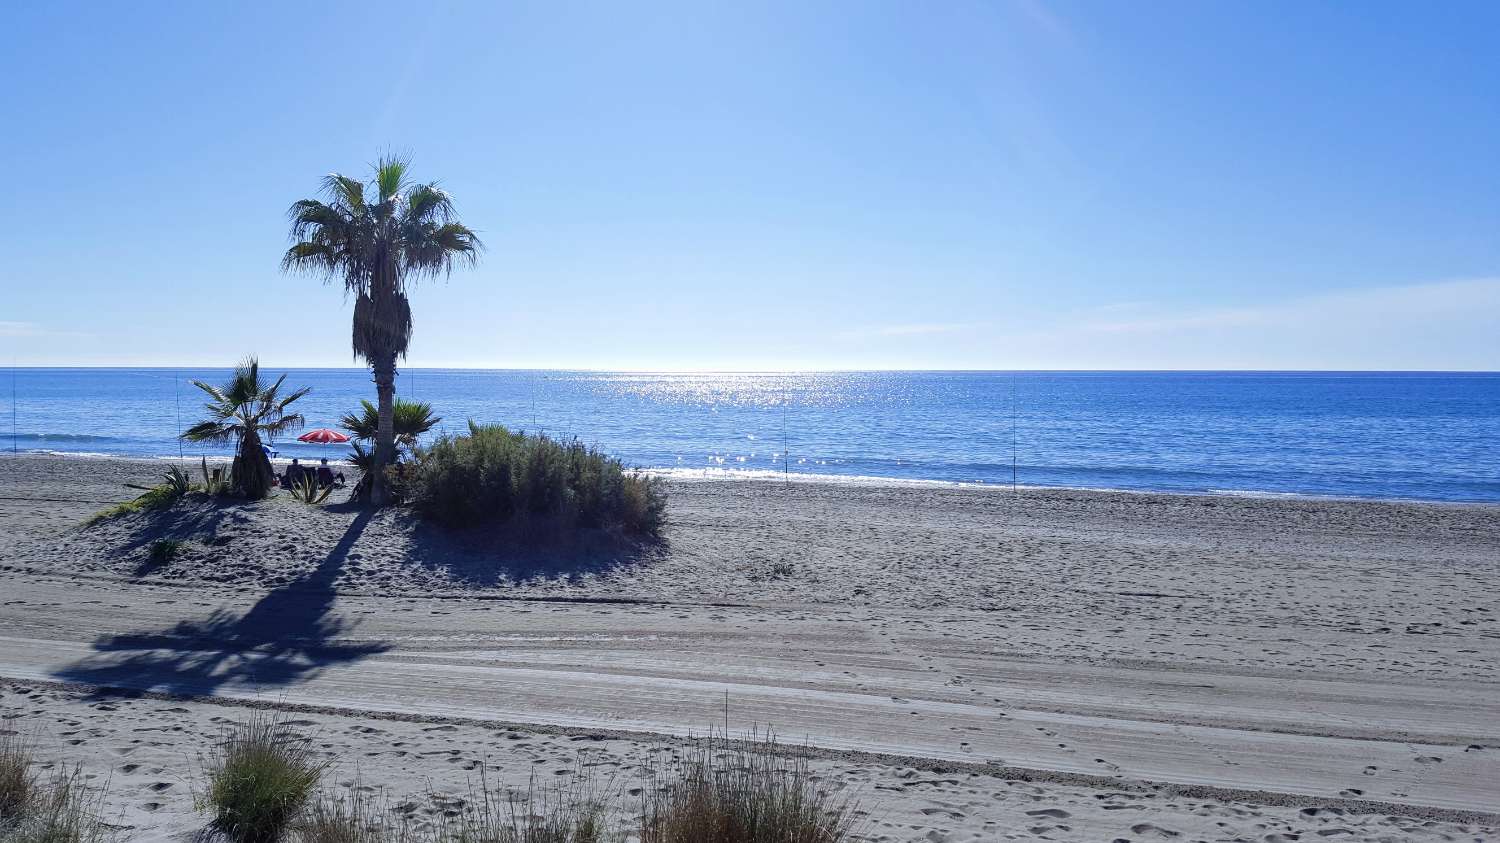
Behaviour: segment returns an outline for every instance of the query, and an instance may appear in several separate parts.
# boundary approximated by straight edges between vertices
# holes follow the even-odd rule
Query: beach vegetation
[[[386,466],[383,472],[387,485],[388,502],[395,503],[405,500],[407,472],[400,460],[403,451],[407,456],[414,454],[421,435],[427,433],[443,419],[433,414],[431,404],[396,398],[393,408],[394,429],[397,446],[397,462]],[[373,451],[365,447],[378,437],[378,408],[365,399],[360,412],[345,414],[339,424],[353,436],[352,451],[348,458],[360,472],[360,478],[352,490],[351,499],[365,501],[370,500],[373,481]]]
[[[500,425],[480,425],[470,422],[468,434],[441,437],[428,448],[419,449],[411,490],[412,505],[424,515],[449,526],[466,527],[504,523],[519,517],[551,520],[568,527],[617,528],[634,535],[652,537],[659,534],[665,510],[665,495],[656,479],[626,469],[621,462],[577,441],[560,441],[544,436],[513,432]]]
[[[483,246],[474,231],[458,221],[450,195],[435,183],[414,183],[408,175],[409,161],[390,155],[379,160],[369,181],[335,173],[323,179],[323,198],[297,200],[289,210],[292,244],[282,259],[282,270],[310,272],[342,285],[354,300],[352,351],[371,366],[377,393],[377,426],[371,461],[370,501],[380,507],[392,501],[389,481],[383,469],[397,458],[394,404],[397,359],[406,356],[413,326],[407,287],[413,280],[448,276],[456,263],[474,265]]]
[[[155,486],[144,486],[133,484],[124,484],[129,488],[144,490],[152,492],[158,491],[169,498],[176,498],[187,494],[194,488],[189,474],[179,466],[173,465],[162,475],[163,481]]]
[[[203,807],[213,813],[211,828],[235,843],[269,843],[283,838],[293,822],[311,802],[326,765],[317,755],[309,739],[297,734],[276,717],[257,713],[247,721],[228,730],[215,749],[207,773],[207,788]]]
[[[101,843],[116,837],[111,828],[101,820],[103,792],[88,785],[79,767],[59,767],[49,776],[43,779],[34,769],[36,762],[31,746],[16,734],[0,734],[0,841],[7,843]]]
[[[489,786],[485,772],[481,769],[478,791],[469,793],[467,800],[472,809],[440,821],[434,835],[434,843],[601,843],[606,837],[606,824],[603,806],[588,793],[590,782],[585,774],[576,773],[571,780],[551,785],[540,785],[533,776],[524,789],[508,791],[503,797]]]
[[[231,491],[233,485],[232,472],[220,466],[209,469],[204,456],[201,461],[202,490],[210,496],[215,496],[227,494]]]
[[[196,380],[190,381],[209,397],[205,405],[210,417],[180,434],[187,441],[223,444],[236,443],[237,449],[230,471],[233,493],[252,499],[265,498],[276,483],[268,457],[262,449],[262,441],[272,442],[277,436],[299,428],[304,422],[303,417],[288,408],[311,390],[307,387],[283,396],[281,392],[286,374],[270,384],[261,378],[258,362],[252,355],[236,367],[230,379],[221,386]]]
[[[310,505],[319,505],[325,502],[330,496],[333,490],[333,486],[320,484],[315,475],[305,473],[289,487],[291,495],[294,499]]]
[[[291,838],[299,843],[383,843],[409,840],[406,829],[391,819],[381,800],[367,791],[357,787],[340,794],[325,793],[318,797],[293,824]]]
[[[148,487],[128,484],[130,488],[146,490],[139,496],[107,508],[90,517],[84,525],[90,525],[123,515],[162,509],[170,506],[187,493],[174,483],[163,483],[156,486]]]
[[[592,794],[590,778],[580,770],[571,778],[543,786],[533,777],[524,788],[497,790],[488,784],[486,768],[480,767],[478,782],[462,797],[429,792],[407,800],[409,808],[404,812],[391,809],[387,796],[360,785],[358,778],[342,791],[322,794],[293,825],[290,839],[303,843],[595,843],[623,838],[610,832],[604,804]],[[413,823],[413,813],[427,820]]]
[[[848,801],[837,798],[818,786],[804,758],[794,757],[777,744],[773,737],[735,744],[721,737],[711,737],[693,747],[675,770],[654,769],[644,790],[639,843],[841,843],[852,839],[856,807]]]
[[[148,562],[154,566],[165,564],[178,556],[185,545],[184,541],[176,539],[159,539],[151,543],[148,550]]]
[[[443,418],[433,415],[433,407],[427,403],[396,398],[393,407],[393,422],[396,445],[410,453],[418,444],[420,436],[432,430]],[[349,432],[355,440],[368,443],[377,439],[379,422],[378,408],[367,400],[361,400],[361,412],[346,413],[341,420],[339,425]]]
[[[18,817],[31,802],[35,788],[35,778],[31,768],[33,760],[30,746],[20,737],[13,733],[2,733],[0,737],[0,828],[5,823]]]

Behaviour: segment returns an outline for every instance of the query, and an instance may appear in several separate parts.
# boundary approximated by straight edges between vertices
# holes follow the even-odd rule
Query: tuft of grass
[[[166,508],[187,493],[174,483],[164,483],[153,487],[130,486],[133,488],[146,488],[145,492],[137,497],[101,511],[92,516],[85,522],[86,526],[123,515]]]
[[[644,796],[639,843],[845,843],[853,838],[854,806],[817,788],[805,760],[785,754],[772,737],[735,745],[723,738],[711,737],[695,747],[672,774],[656,769]]]
[[[0,828],[19,817],[32,802],[36,789],[36,781],[31,769],[34,760],[30,745],[14,734],[0,734]]]
[[[292,839],[302,843],[383,843],[407,839],[403,829],[388,822],[379,802],[368,794],[355,790],[346,795],[338,796],[326,794],[317,799],[294,824]]]
[[[433,834],[433,843],[602,843],[606,838],[606,825],[602,805],[588,794],[589,779],[580,771],[570,782],[551,786],[540,786],[533,776],[524,790],[512,791],[501,797],[489,788],[482,767],[479,792],[470,794],[469,802],[474,809],[443,820]]]
[[[534,776],[524,789],[498,792],[489,787],[485,770],[481,767],[478,785],[470,789],[465,799],[430,792],[419,798],[429,822],[415,821],[408,811],[400,815],[391,809],[383,796],[374,796],[357,784],[346,793],[323,794],[293,826],[291,839],[300,843],[601,843],[621,837],[608,834],[603,806],[592,794],[590,779],[581,767],[570,780],[547,786],[539,785]]]
[[[101,820],[104,791],[89,786],[85,780],[81,767],[63,768],[47,779],[41,779],[33,771],[35,759],[31,745],[12,734],[0,735],[0,841],[7,843],[103,843],[116,837],[112,829]]]
[[[118,838],[116,832],[102,820],[104,792],[86,783],[81,765],[68,769],[61,769],[50,778],[37,784],[26,807],[17,818],[0,825],[0,839],[10,843],[104,843]]]
[[[211,828],[237,843],[270,843],[282,838],[295,818],[308,806],[327,763],[318,759],[309,739],[298,735],[275,717],[257,714],[248,721],[227,731],[211,758],[205,807],[214,812]]]
[[[176,539],[160,539],[151,543],[148,550],[148,561],[152,566],[168,563],[177,556],[185,545],[184,541]]]
[[[500,425],[481,426],[470,422],[468,435],[444,436],[428,448],[420,450],[411,486],[412,503],[421,514],[450,526],[463,527],[505,523],[515,518],[552,519],[566,526],[617,528],[636,535],[653,537],[659,534],[665,513],[665,497],[658,480],[627,471],[620,461],[575,441],[558,441],[545,436],[513,432]]]

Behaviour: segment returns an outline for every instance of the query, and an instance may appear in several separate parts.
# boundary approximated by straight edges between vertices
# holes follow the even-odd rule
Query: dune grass
[[[694,747],[675,771],[654,770],[654,779],[644,795],[639,843],[843,843],[852,839],[855,809],[848,801],[837,798],[818,787],[804,759],[787,754],[772,737],[736,743],[714,735]]]
[[[604,811],[589,789],[589,779],[581,772],[565,783],[543,786],[533,778],[524,789],[502,792],[490,787],[482,767],[477,784],[461,799],[427,792],[421,799],[433,820],[419,824],[410,816],[391,809],[386,799],[357,786],[338,794],[325,793],[307,809],[293,827],[291,838],[299,843],[599,843],[619,836],[607,834]]]
[[[87,784],[80,767],[62,768],[45,779],[32,770],[36,762],[31,745],[13,734],[2,734],[0,738],[0,841],[7,843],[103,843],[118,836],[101,820],[103,791]]]
[[[169,562],[179,554],[185,545],[185,541],[177,539],[159,539],[151,543],[148,550],[148,562],[153,565],[160,565]]]
[[[132,499],[102,510],[85,521],[85,526],[91,525],[123,515],[162,509],[170,506],[186,493],[173,484],[164,483],[157,486],[148,488],[144,493]]]
[[[0,734],[0,825],[19,817],[31,803],[36,786],[35,778],[31,770],[33,759],[30,747],[19,737],[13,734]]]
[[[545,436],[513,432],[500,425],[481,426],[471,422],[467,435],[446,436],[419,452],[410,497],[415,508],[424,515],[449,526],[468,527],[506,523],[516,518],[536,518],[584,528],[618,528],[633,535],[656,536],[661,529],[665,508],[664,494],[655,479],[625,469],[621,462],[576,441],[558,441]]]
[[[207,771],[208,785],[203,806],[213,812],[211,828],[235,843],[268,843],[282,839],[293,822],[310,803],[327,763],[317,757],[310,740],[295,733],[274,716],[255,714],[245,723],[227,731],[216,748]]]

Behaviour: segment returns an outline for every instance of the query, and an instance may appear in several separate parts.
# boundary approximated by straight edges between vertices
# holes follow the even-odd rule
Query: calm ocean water
[[[1500,374],[1384,373],[994,373],[898,372],[765,374],[661,374],[548,371],[408,370],[398,380],[399,393],[432,403],[449,431],[461,430],[468,419],[580,438],[639,466],[696,472],[730,470],[1010,484],[1036,485],[1171,491],[1271,493],[1500,502]],[[201,402],[187,379],[222,380],[223,369],[0,369],[0,442],[6,450],[173,457],[179,455],[178,430],[198,419]],[[311,426],[335,426],[339,415],[374,393],[367,371],[290,370],[288,384],[314,389],[299,405]],[[341,456],[348,448],[277,443],[284,456]],[[191,444],[180,447],[186,455],[222,453]]]

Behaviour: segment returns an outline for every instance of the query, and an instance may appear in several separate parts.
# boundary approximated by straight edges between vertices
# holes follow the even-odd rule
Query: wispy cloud
[[[1500,324],[1500,277],[1378,287],[1285,298],[1237,306],[1179,308],[1136,302],[1103,306],[1070,314],[1046,327],[1003,335],[1008,348],[1024,350],[1033,365],[1087,368],[1199,368],[1500,369],[1500,347],[1493,339],[1494,325]]]
[[[841,339],[861,339],[907,337],[958,333],[974,329],[977,325],[969,323],[911,323],[864,327],[852,329],[839,333]]]
[[[0,337],[28,337],[45,335],[46,331],[35,323],[15,321],[0,321]]]
[[[1153,309],[1149,304],[1137,303],[1105,306],[1081,317],[1077,324],[1081,330],[1097,333],[1157,333],[1206,328],[1228,328],[1298,324],[1318,324],[1329,319],[1339,320],[1449,315],[1465,315],[1477,308],[1500,307],[1500,278],[1459,280],[1410,285],[1370,288],[1291,298],[1250,306],[1193,309],[1174,311]]]
[[[0,320],[0,338],[27,338],[77,336],[85,336],[81,333],[73,331],[61,331],[50,329],[37,323],[22,321],[6,321]]]

